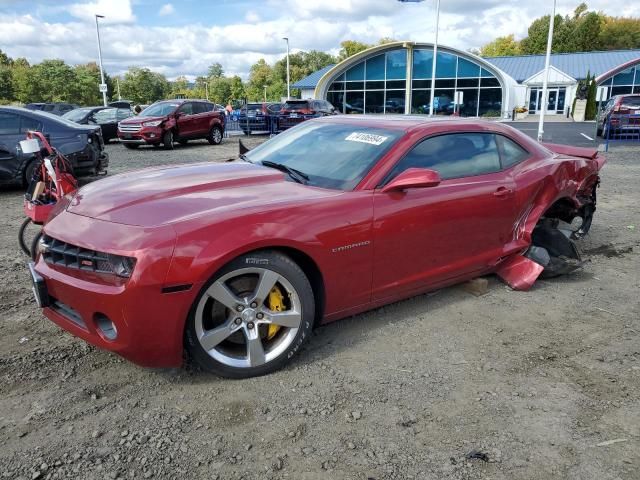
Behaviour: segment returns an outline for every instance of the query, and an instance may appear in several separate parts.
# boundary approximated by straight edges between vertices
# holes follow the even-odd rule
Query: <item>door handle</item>
[[[502,198],[511,195],[514,191],[505,187],[499,187],[493,194],[494,196]]]

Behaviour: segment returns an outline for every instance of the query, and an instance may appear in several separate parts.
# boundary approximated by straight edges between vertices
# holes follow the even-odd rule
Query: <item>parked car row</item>
[[[597,134],[605,138],[609,138],[618,135],[640,131],[640,94],[631,94],[629,95],[617,95],[612,97],[603,105],[598,113],[596,120],[597,126]]]
[[[50,144],[68,158],[74,170],[76,176],[99,174],[106,171],[109,159],[104,147],[101,129],[99,125],[82,125],[44,111],[39,111],[16,107],[0,107],[0,183],[11,183],[26,184],[32,177],[34,166],[34,154],[22,152],[19,142],[25,139],[26,133],[30,130],[41,131],[49,140]]]
[[[240,128],[245,134],[249,134],[253,132],[266,131],[273,133],[283,131],[307,120],[314,118],[330,115],[334,115],[338,113],[334,106],[329,102],[325,100],[318,100],[307,99],[303,100],[289,100],[283,103],[250,103],[243,107],[237,120]]]

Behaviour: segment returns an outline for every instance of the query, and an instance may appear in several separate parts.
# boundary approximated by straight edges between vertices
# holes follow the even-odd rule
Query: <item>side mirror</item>
[[[441,183],[441,177],[437,171],[423,168],[409,168],[397,176],[381,189],[383,193],[395,191],[403,191],[412,188],[425,188],[437,186]]]

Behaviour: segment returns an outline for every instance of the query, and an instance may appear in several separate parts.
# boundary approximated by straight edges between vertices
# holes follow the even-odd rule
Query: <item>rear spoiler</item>
[[[588,159],[595,159],[599,153],[597,149],[581,147],[577,147],[566,145],[557,144],[549,143],[543,143],[543,146],[555,153],[576,157]]]

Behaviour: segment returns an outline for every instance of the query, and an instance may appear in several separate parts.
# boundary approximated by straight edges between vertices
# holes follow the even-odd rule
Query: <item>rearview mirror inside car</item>
[[[441,183],[441,178],[438,172],[434,170],[419,168],[409,168],[397,176],[381,189],[383,193],[394,191],[402,191],[413,188],[425,188],[437,186]]]

